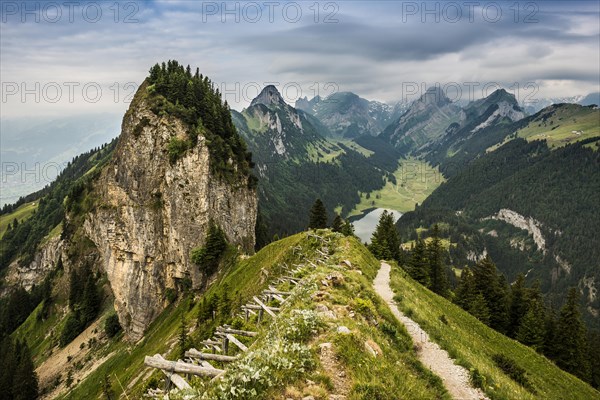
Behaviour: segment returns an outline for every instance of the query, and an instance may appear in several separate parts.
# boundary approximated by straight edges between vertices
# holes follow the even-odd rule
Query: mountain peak
[[[518,103],[514,95],[508,92],[505,89],[501,88],[495,91],[487,97],[487,100],[495,102],[506,101],[509,103],[513,104],[518,105]]]
[[[250,106],[253,106],[259,104],[263,104],[267,106],[276,105],[284,105],[286,104],[283,98],[277,89],[274,85],[267,85],[256,98],[253,99]]]
[[[441,107],[452,102],[446,95],[442,88],[438,86],[434,86],[427,89],[427,91],[416,101],[423,103],[427,105],[436,105],[439,107]]]

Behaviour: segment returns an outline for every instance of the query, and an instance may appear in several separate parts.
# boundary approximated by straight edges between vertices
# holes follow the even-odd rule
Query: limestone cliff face
[[[145,93],[146,87],[142,85],[123,120],[121,136],[112,161],[103,171],[94,188],[98,196],[96,209],[86,217],[83,228],[85,233],[97,246],[115,298],[115,307],[121,323],[132,340],[139,340],[148,326],[166,305],[165,293],[168,288],[175,288],[182,279],[190,279],[195,288],[201,286],[206,279],[190,259],[190,253],[193,248],[203,244],[211,219],[222,228],[230,242],[237,245],[244,251],[251,251],[254,244],[254,232],[257,209],[257,201],[254,189],[249,189],[245,181],[234,184],[222,182],[210,173],[210,155],[203,136],[199,137],[197,145],[187,151],[174,162],[170,162],[167,147],[173,137],[186,138],[188,128],[178,119],[169,115],[157,116],[149,107]]]
[[[14,287],[18,285],[29,291],[35,286],[41,284],[48,273],[56,266],[61,255],[64,249],[64,242],[60,239],[60,235],[50,238],[41,245],[35,253],[33,260],[27,265],[23,266],[19,264],[19,260],[15,260],[9,265],[5,279],[6,283],[5,288]]]

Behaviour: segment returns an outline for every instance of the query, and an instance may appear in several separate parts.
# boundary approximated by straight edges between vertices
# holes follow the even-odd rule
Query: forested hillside
[[[527,142],[522,139],[512,140],[495,151],[483,156],[459,171],[447,182],[443,184],[413,213],[406,214],[397,224],[405,237],[411,238],[413,230],[421,226],[428,227],[437,222],[443,222],[448,226],[449,234],[457,245],[455,253],[462,256],[458,265],[467,261],[467,253],[473,260],[485,253],[491,254],[501,271],[505,272],[510,281],[515,279],[517,273],[527,274],[527,280],[540,279],[542,291],[550,295],[546,301],[561,303],[569,286],[578,286],[583,294],[583,302],[587,307],[586,320],[595,320],[600,305],[596,296],[596,278],[600,276],[599,247],[600,214],[597,205],[600,176],[597,169],[600,163],[599,153],[589,147],[599,139],[593,138],[552,151],[544,141]],[[498,213],[503,209],[513,211],[528,221],[524,226],[511,212]],[[529,238],[537,229],[542,234]],[[518,228],[527,228],[529,232]]]

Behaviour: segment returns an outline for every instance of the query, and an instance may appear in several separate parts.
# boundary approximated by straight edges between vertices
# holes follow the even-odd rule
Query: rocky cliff
[[[25,265],[21,265],[20,260],[15,260],[9,265],[5,279],[6,284],[4,288],[8,288],[20,286],[29,291],[35,286],[40,285],[48,273],[56,266],[63,251],[64,244],[59,235],[49,238],[39,246],[31,262]]]
[[[105,167],[95,184],[96,208],[85,217],[83,229],[86,236],[93,241],[98,249],[115,298],[115,307],[121,323],[132,340],[139,340],[148,326],[167,304],[166,295],[168,289],[176,290],[185,282],[201,288],[206,278],[190,260],[190,253],[193,248],[203,245],[210,220],[220,226],[231,243],[248,252],[253,249],[257,202],[254,189],[250,189],[243,178],[237,183],[225,182],[212,174],[210,169],[211,157],[205,137],[200,134],[197,144],[188,149],[174,161],[169,157],[169,145],[174,140],[187,138],[189,127],[179,119],[167,113],[156,114],[150,107],[147,86],[142,84],[123,120],[121,134],[112,162]]]

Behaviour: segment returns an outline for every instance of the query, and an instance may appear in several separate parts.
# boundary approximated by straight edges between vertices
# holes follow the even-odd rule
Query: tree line
[[[156,64],[151,68],[147,80],[149,94],[156,94],[151,99],[151,108],[158,115],[166,114],[176,116],[189,125],[188,138],[185,142],[175,138],[169,143],[169,152],[172,161],[186,150],[196,145],[199,134],[204,136],[211,155],[211,172],[224,179],[235,180],[240,175],[248,178],[248,185],[252,187],[256,185],[256,178],[251,175],[250,171],[253,166],[251,153],[247,151],[246,145],[233,124],[231,117],[231,111],[227,103],[222,101],[219,91],[208,78],[199,73],[199,69],[192,73],[190,66],[185,67],[174,60],[170,60],[166,63]]]

